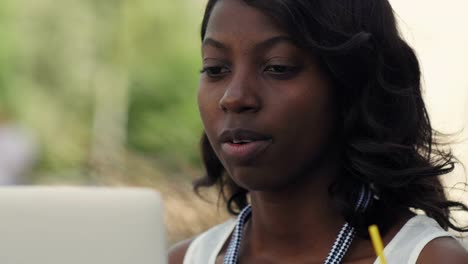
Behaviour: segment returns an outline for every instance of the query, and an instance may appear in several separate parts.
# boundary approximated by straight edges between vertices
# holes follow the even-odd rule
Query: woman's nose
[[[228,83],[222,98],[220,99],[219,104],[220,108],[225,112],[239,113],[246,112],[258,112],[261,107],[261,100],[258,94],[258,85],[254,78],[250,77],[243,75],[245,76],[234,76],[230,82]]]

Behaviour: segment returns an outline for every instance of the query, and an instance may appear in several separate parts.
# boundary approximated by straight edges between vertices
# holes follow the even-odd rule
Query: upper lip
[[[222,132],[220,136],[220,141],[221,143],[232,142],[235,140],[239,141],[240,140],[250,140],[252,141],[267,140],[271,139],[271,136],[264,134],[259,133],[251,130],[241,129],[227,129]]]

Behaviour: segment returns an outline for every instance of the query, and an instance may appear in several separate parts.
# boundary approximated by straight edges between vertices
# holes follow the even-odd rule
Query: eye
[[[220,77],[229,72],[229,70],[227,67],[219,66],[207,66],[209,67],[204,67],[201,71],[202,74],[207,74],[208,76],[213,78]]]
[[[265,67],[264,72],[276,78],[282,79],[286,79],[294,77],[296,73],[298,73],[300,69],[300,67],[284,65],[270,65]]]
[[[282,73],[287,72],[289,68],[288,66],[280,65],[271,65],[266,67],[265,71],[275,73]]]

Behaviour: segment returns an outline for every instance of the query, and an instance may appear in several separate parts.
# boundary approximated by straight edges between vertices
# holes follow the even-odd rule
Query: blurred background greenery
[[[201,125],[196,104],[196,95],[200,66],[199,29],[205,1],[183,0],[12,0],[1,0],[0,5],[0,115],[25,127],[36,139],[39,153],[37,162],[27,179],[27,184],[108,185],[153,186],[163,193],[168,210],[170,242],[189,236],[206,228],[225,216],[211,204],[195,199],[191,191],[190,180],[202,174],[198,152],[198,143],[201,132]],[[181,210],[187,211],[184,215],[175,215]],[[216,204],[216,195],[208,193],[213,199]]]

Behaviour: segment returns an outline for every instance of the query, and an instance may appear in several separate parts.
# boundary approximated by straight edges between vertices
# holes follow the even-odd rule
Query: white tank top
[[[423,248],[431,241],[436,238],[443,237],[453,237],[451,234],[442,229],[435,220],[424,215],[416,215],[407,222],[385,248],[384,251],[388,264],[398,263],[399,264],[415,264]],[[221,224],[216,226],[201,234],[193,240],[186,253],[183,264],[215,264],[216,259],[234,228],[235,224],[235,219],[231,219]],[[376,259],[373,264],[381,263]]]

